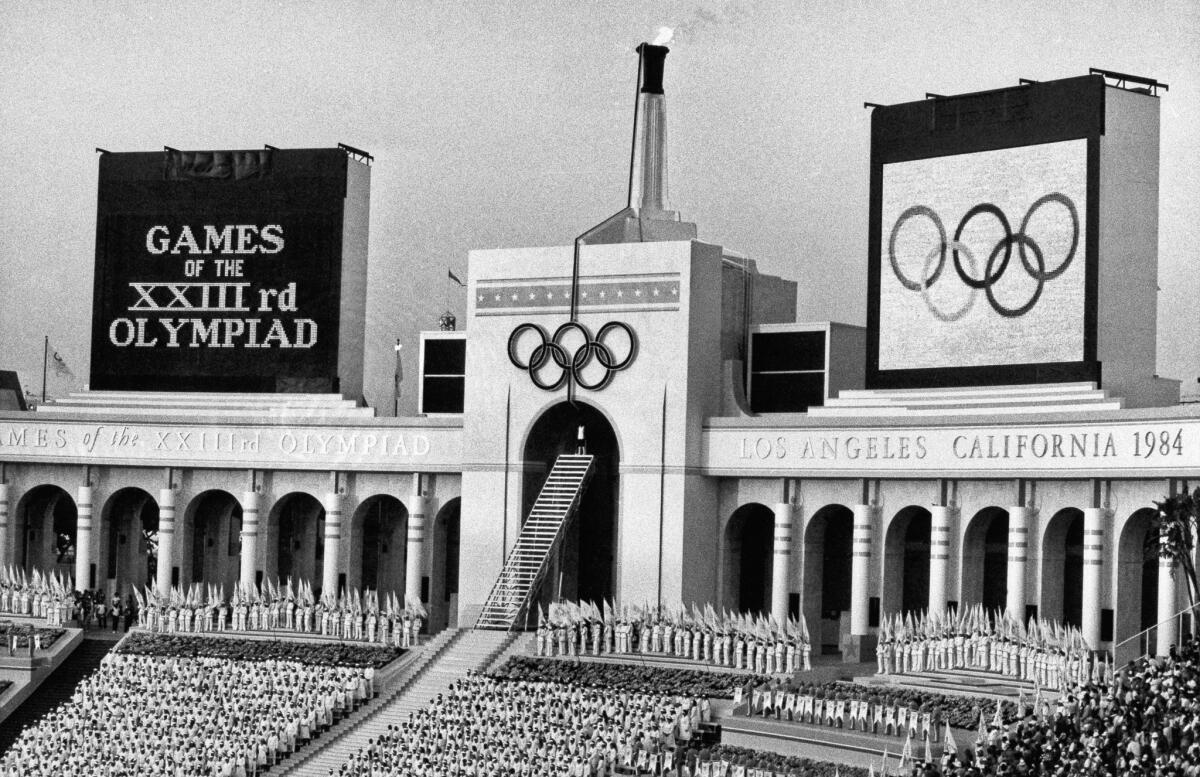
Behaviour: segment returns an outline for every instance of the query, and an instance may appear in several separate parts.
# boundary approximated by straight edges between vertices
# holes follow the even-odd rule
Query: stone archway
[[[618,526],[620,447],[614,429],[606,416],[590,404],[577,400],[574,404],[565,402],[550,406],[531,426],[524,448],[525,475],[523,485],[522,522],[529,513],[558,455],[576,453],[578,430],[583,427],[587,452],[594,457],[592,478],[582,496],[577,515],[562,538],[558,557],[551,560],[540,599],[547,602],[553,588],[562,599],[600,602],[613,598],[616,587],[616,555]]]
[[[359,566],[356,574],[349,575],[352,587],[378,591],[382,603],[393,592],[402,603],[405,591],[406,537],[408,518],[407,508],[395,497],[387,494],[370,496],[361,503],[353,515],[355,527],[354,535],[359,552],[350,558],[358,558]]]
[[[292,492],[281,497],[272,508],[269,517],[276,539],[276,578],[285,582],[290,576],[294,586],[303,581],[309,583],[317,596],[323,596],[324,539],[325,529],[325,509],[318,498],[304,492]],[[339,592],[328,592],[335,595]]]
[[[1152,508],[1143,508],[1134,512],[1125,522],[1120,534],[1117,549],[1117,588],[1114,641],[1116,645],[1157,623],[1157,614],[1159,559],[1151,541],[1158,536],[1151,526],[1157,512]],[[1146,649],[1153,654],[1156,646],[1151,641],[1146,643]]]
[[[1084,514],[1082,510],[1074,507],[1058,510],[1047,523],[1042,539],[1041,592],[1039,606],[1039,616],[1052,620],[1059,620],[1068,625],[1080,627],[1082,614]]]
[[[881,614],[919,612],[927,608],[929,600],[929,576],[931,549],[931,514],[929,510],[919,506],[911,505],[901,509],[892,519],[885,534],[883,585],[881,600]]]
[[[431,634],[450,626],[457,626],[457,611],[459,583],[460,527],[461,498],[453,498],[445,503],[439,510],[434,520],[432,536],[431,569],[428,602],[429,621],[427,626]]]
[[[104,575],[108,595],[130,596],[132,586],[140,589],[155,582],[158,559],[159,508],[156,500],[142,488],[128,487],[117,491],[108,498],[101,512],[102,541],[104,545]]]
[[[772,587],[773,539],[775,516],[771,509],[759,503],[749,503],[735,510],[726,524],[724,540],[725,553],[724,604],[737,612],[770,614]]]
[[[804,554],[803,611],[815,649],[823,653],[835,653],[840,651],[841,622],[847,618],[850,607],[852,568],[853,511],[848,507],[837,503],[820,508],[809,520],[805,530],[803,550]]]
[[[18,552],[17,564],[30,574],[35,570],[74,576],[78,512],[74,499],[61,487],[54,485],[41,485],[30,489],[17,504]],[[84,590],[89,584],[89,580],[75,580],[75,589]]]
[[[231,594],[237,583],[240,570],[240,560],[242,508],[239,501],[227,491],[214,489],[200,493],[189,502],[184,515],[184,538],[180,579],[183,584],[198,583],[213,584],[224,588],[227,596]]]
[[[993,505],[979,510],[970,520],[964,533],[962,545],[961,598],[962,605],[982,604],[986,611],[1004,611],[1006,606],[1009,515],[1005,509]]]

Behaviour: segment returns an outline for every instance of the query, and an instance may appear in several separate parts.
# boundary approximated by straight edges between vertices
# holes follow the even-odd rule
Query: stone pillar
[[[1178,645],[1179,640],[1177,611],[1179,610],[1176,593],[1177,580],[1173,573],[1177,563],[1174,558],[1159,556],[1157,604],[1157,615],[1155,622],[1159,624],[1156,630],[1155,656],[1167,656],[1171,645]]]
[[[325,512],[325,525],[322,585],[323,594],[327,592],[337,595],[338,591],[337,585],[340,559],[340,551],[342,508],[342,498],[340,494],[330,493],[325,496],[324,502]]]
[[[930,507],[931,517],[930,559],[928,594],[928,612],[932,614],[944,612],[947,606],[948,598],[947,591],[949,587],[949,561],[954,508],[943,505],[935,505]]]
[[[1088,508],[1083,510],[1084,516],[1082,601],[1081,630],[1082,636],[1092,650],[1099,649],[1100,641],[1101,591],[1103,576],[1103,558],[1105,543],[1105,526],[1107,511],[1101,508]]]
[[[1029,524],[1032,516],[1032,509],[1024,506],[1013,506],[1008,508],[1009,518],[1006,588],[1006,611],[1013,617],[1024,623],[1027,603],[1026,579],[1027,569]]]
[[[248,491],[243,493],[242,508],[242,521],[239,580],[242,584],[255,585],[258,553],[259,513],[259,494],[254,491]]]
[[[0,483],[0,567],[7,565],[13,554],[9,550],[10,535],[9,528],[10,513],[9,502],[9,484]]]
[[[170,590],[174,553],[176,502],[176,490],[171,488],[160,489],[159,505],[158,554],[156,572],[156,587],[160,595],[166,596]]]
[[[91,561],[91,548],[93,501],[93,486],[83,485],[78,487],[76,504],[77,508],[77,528],[75,548],[75,586],[77,590],[83,590],[88,586]]]
[[[786,623],[788,616],[788,598],[791,569],[793,505],[789,503],[778,503],[775,507],[774,539],[772,573],[771,615],[780,623]]]
[[[876,509],[871,505],[854,505],[853,510],[853,520],[851,602],[850,631],[852,637],[869,635],[869,587],[870,565],[872,555],[873,533]]]
[[[421,585],[424,554],[425,524],[428,507],[428,501],[420,490],[418,475],[410,501],[411,507],[408,519],[406,553],[405,596],[406,603],[409,599],[421,601]]]

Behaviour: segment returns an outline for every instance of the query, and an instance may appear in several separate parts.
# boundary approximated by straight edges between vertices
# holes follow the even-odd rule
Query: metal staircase
[[[546,571],[548,561],[561,541],[565,529],[576,512],[583,493],[593,472],[593,457],[589,455],[563,455],[558,457],[484,605],[475,627],[479,629],[511,630],[527,608]]]

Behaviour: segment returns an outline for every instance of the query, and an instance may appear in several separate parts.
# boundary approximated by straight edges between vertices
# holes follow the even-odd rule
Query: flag
[[[452,270],[448,270],[448,278],[456,283],[462,287],[466,287],[466,285]]]
[[[898,774],[904,774],[911,769],[913,758],[912,738],[910,732],[907,737],[901,753],[898,769]]]
[[[944,744],[943,748],[945,752],[950,752],[956,755],[958,750],[958,748],[953,736],[951,728],[948,722],[945,725],[945,731]]]
[[[65,360],[56,349],[49,345],[47,350],[51,353],[50,360],[50,364],[56,376],[65,377],[73,377],[74,374]]]

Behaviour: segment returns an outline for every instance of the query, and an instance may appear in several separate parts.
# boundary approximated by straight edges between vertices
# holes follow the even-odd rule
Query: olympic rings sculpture
[[[1073,261],[1079,244],[1080,226],[1077,208],[1069,197],[1059,192],[1052,192],[1041,197],[1032,204],[1022,219],[1019,229],[1014,234],[1005,213],[993,203],[980,203],[971,208],[958,223],[952,239],[947,239],[946,229],[937,213],[926,205],[915,205],[904,210],[896,220],[889,239],[888,253],[891,267],[898,281],[907,289],[920,292],[931,313],[940,320],[950,322],[959,320],[969,312],[974,303],[976,292],[982,289],[993,309],[1001,316],[1011,318],[1022,316],[1034,307],[1042,294],[1046,282],[1061,276]],[[1064,258],[1052,269],[1048,269],[1042,248],[1026,231],[1032,217],[1041,207],[1051,203],[1061,204],[1066,210],[1071,220],[1071,242]],[[938,243],[925,255],[920,282],[903,274],[896,256],[896,237],[907,221],[923,217],[933,223],[938,235]],[[1023,269],[1038,285],[1026,303],[1010,307],[998,300],[993,289],[1009,267],[1014,244]],[[966,227],[977,216],[994,218],[1003,229],[1004,235],[991,250],[984,265],[982,277],[978,275],[977,257],[961,238]],[[945,271],[948,248],[957,277],[971,290],[967,300],[958,310],[946,311],[941,309],[934,303],[929,290]]]
[[[551,337],[538,323],[523,323],[516,327],[510,335],[507,348],[510,361],[517,368],[527,371],[534,386],[547,391],[555,391],[571,380],[584,389],[596,391],[603,389],[610,383],[615,373],[629,366],[636,354],[637,340],[631,327],[624,322],[612,321],[601,326],[594,338],[584,324],[572,321],[560,325]],[[617,329],[624,332],[629,341],[628,352],[618,359],[606,342],[606,338]],[[537,332],[541,342],[533,348],[526,361],[522,361],[516,349],[520,338],[525,332]],[[594,359],[604,369],[603,376],[589,383],[582,373]],[[572,332],[582,335],[583,343],[571,354],[563,344],[564,337]],[[551,362],[562,371],[554,382],[544,381],[538,373]]]

